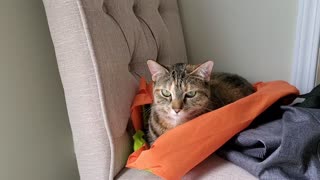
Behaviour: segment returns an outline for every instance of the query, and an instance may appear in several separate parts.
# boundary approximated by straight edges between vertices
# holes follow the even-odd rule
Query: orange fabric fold
[[[155,174],[165,179],[172,180],[181,179],[185,174],[215,151],[236,134],[247,127],[259,115],[275,102],[281,98],[293,94],[299,94],[298,90],[293,86],[284,81],[275,81],[271,82],[263,83],[262,82],[255,84],[256,92],[235,102],[221,108],[202,115],[192,120],[169,131],[158,138],[150,149],[143,148],[136,151],[129,156],[126,167],[130,168],[134,168],[142,170],[149,170]],[[133,110],[143,104],[150,104],[152,101],[152,91],[147,90],[148,85],[143,79],[140,84],[140,90],[133,104]],[[131,113],[135,116],[133,119],[138,118],[134,121],[140,121],[140,124],[136,122],[137,126],[141,128],[141,115],[139,120],[137,114]]]
[[[142,105],[149,104],[151,104],[153,100],[152,91],[152,83],[148,84],[144,78],[141,78],[140,81],[139,90],[137,94],[134,99],[133,103],[131,107],[131,118],[135,131],[142,130],[143,125],[142,116]]]

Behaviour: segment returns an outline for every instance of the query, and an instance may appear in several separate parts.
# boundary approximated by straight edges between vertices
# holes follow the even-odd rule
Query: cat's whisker
[[[213,104],[218,104],[218,103],[222,105],[222,106],[226,104],[222,101],[220,99],[219,102],[214,101],[210,100],[208,101]]]
[[[144,118],[146,118],[150,115],[152,108],[146,108],[143,114],[144,116]]]
[[[216,109],[212,109],[204,107],[202,108],[203,110],[212,111]]]

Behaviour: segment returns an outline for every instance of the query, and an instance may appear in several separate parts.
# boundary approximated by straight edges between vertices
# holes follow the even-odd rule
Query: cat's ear
[[[152,79],[153,81],[157,81],[160,76],[164,74],[168,73],[168,70],[163,66],[156,62],[152,60],[148,60],[147,63],[149,70],[152,76]]]
[[[213,69],[214,63],[213,61],[208,61],[204,63],[199,65],[195,70],[190,73],[191,74],[199,76],[205,79],[205,81],[210,81],[211,74]]]

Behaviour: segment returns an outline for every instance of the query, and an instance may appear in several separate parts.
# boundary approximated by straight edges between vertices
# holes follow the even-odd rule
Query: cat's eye
[[[171,93],[167,90],[163,89],[162,88],[161,93],[164,97],[170,97],[171,95]]]
[[[196,95],[196,91],[190,91],[186,93],[186,97],[189,98],[191,98],[195,96]]]

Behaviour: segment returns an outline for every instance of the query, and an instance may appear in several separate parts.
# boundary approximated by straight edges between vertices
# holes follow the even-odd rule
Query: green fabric
[[[146,142],[143,137],[144,136],[144,132],[140,130],[138,130],[133,137],[134,143],[134,148],[133,146],[134,151],[135,151],[141,148]]]
[[[134,142],[133,148],[135,152],[136,151],[142,147],[146,142],[144,138],[145,133],[143,131],[139,130],[134,134],[133,138]],[[143,129],[146,130],[148,125],[148,121],[150,113],[150,105],[147,104],[142,106]],[[152,171],[148,169],[145,169],[145,171],[152,173]]]

